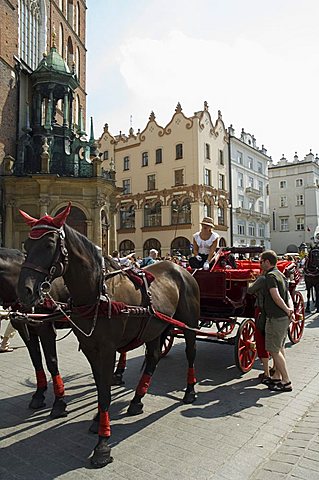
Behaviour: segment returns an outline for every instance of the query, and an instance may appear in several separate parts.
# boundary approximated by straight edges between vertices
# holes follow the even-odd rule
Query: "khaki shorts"
[[[283,346],[284,346],[290,321],[287,316],[276,318],[267,318],[266,322],[265,333],[265,346],[267,351],[271,352],[278,353]]]

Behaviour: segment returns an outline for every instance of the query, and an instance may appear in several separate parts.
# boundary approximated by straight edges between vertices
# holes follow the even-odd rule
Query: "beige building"
[[[146,256],[151,248],[156,248],[161,256],[178,251],[186,255],[191,252],[192,235],[199,229],[199,223],[203,216],[212,216],[220,237],[220,245],[230,244],[229,219],[229,186],[228,134],[220,112],[215,123],[213,122],[206,101],[203,110],[197,112],[191,117],[186,118],[179,103],[172,117],[165,127],[159,126],[152,111],[144,131],[135,133],[131,127],[129,135],[112,136],[106,124],[99,142],[99,147],[103,160],[102,167],[106,170],[116,170],[116,184],[119,189],[117,200],[117,232],[118,248],[122,254],[134,250],[137,255]]]
[[[314,233],[316,228],[319,224],[319,158],[310,151],[303,159],[299,159],[296,153],[292,161],[289,161],[283,156],[278,163],[269,167],[270,212],[272,221],[271,230],[271,245],[274,250],[279,253],[298,251],[298,247],[303,243],[310,244],[314,242]]]

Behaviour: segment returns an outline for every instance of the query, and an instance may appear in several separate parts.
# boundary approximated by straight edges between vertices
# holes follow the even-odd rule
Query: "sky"
[[[87,116],[93,116],[95,138],[101,137],[104,124],[108,122],[110,134],[127,133],[130,127],[144,129],[153,110],[160,125],[165,126],[174,114],[176,105],[180,102],[185,116],[192,116],[194,112],[202,109],[207,100],[213,121],[217,120],[217,111],[221,110],[225,126],[233,125],[237,137],[243,129],[255,136],[258,146],[263,145],[276,163],[283,155],[291,161],[296,151],[301,159],[312,149],[313,154],[319,153],[318,119],[319,105],[318,87],[319,83],[319,0],[205,0],[87,0]]]

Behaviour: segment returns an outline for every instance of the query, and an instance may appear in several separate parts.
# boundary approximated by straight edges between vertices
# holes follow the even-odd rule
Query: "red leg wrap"
[[[188,371],[187,380],[187,384],[194,384],[196,383],[195,370],[194,368],[189,368]]]
[[[126,367],[126,360],[127,356],[126,352],[124,352],[120,354],[120,357],[118,362],[117,369],[124,370]]]
[[[55,376],[53,376],[53,379],[54,393],[56,397],[64,397],[65,393],[64,388],[64,384],[62,379],[60,375],[59,374]]]
[[[44,371],[45,370],[43,370],[36,371],[37,388],[39,389],[43,389],[47,388],[47,380],[46,375]]]
[[[144,396],[147,392],[150,385],[151,379],[152,378],[151,376],[147,374],[143,374],[140,380],[136,390],[136,394],[140,396]]]
[[[98,435],[103,437],[107,437],[107,438],[111,436],[111,429],[110,425],[109,412],[107,411],[102,411],[102,410],[99,404],[99,411],[100,415],[99,426]]]

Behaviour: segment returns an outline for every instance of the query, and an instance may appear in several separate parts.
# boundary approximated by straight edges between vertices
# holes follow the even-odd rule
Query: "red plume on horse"
[[[40,238],[54,229],[58,229],[62,228],[65,223],[67,218],[70,213],[71,209],[71,202],[69,202],[66,208],[61,212],[54,217],[46,215],[39,219],[34,218],[25,212],[19,209],[19,212],[23,218],[26,224],[30,226],[31,230],[29,234],[29,238],[34,239]]]

